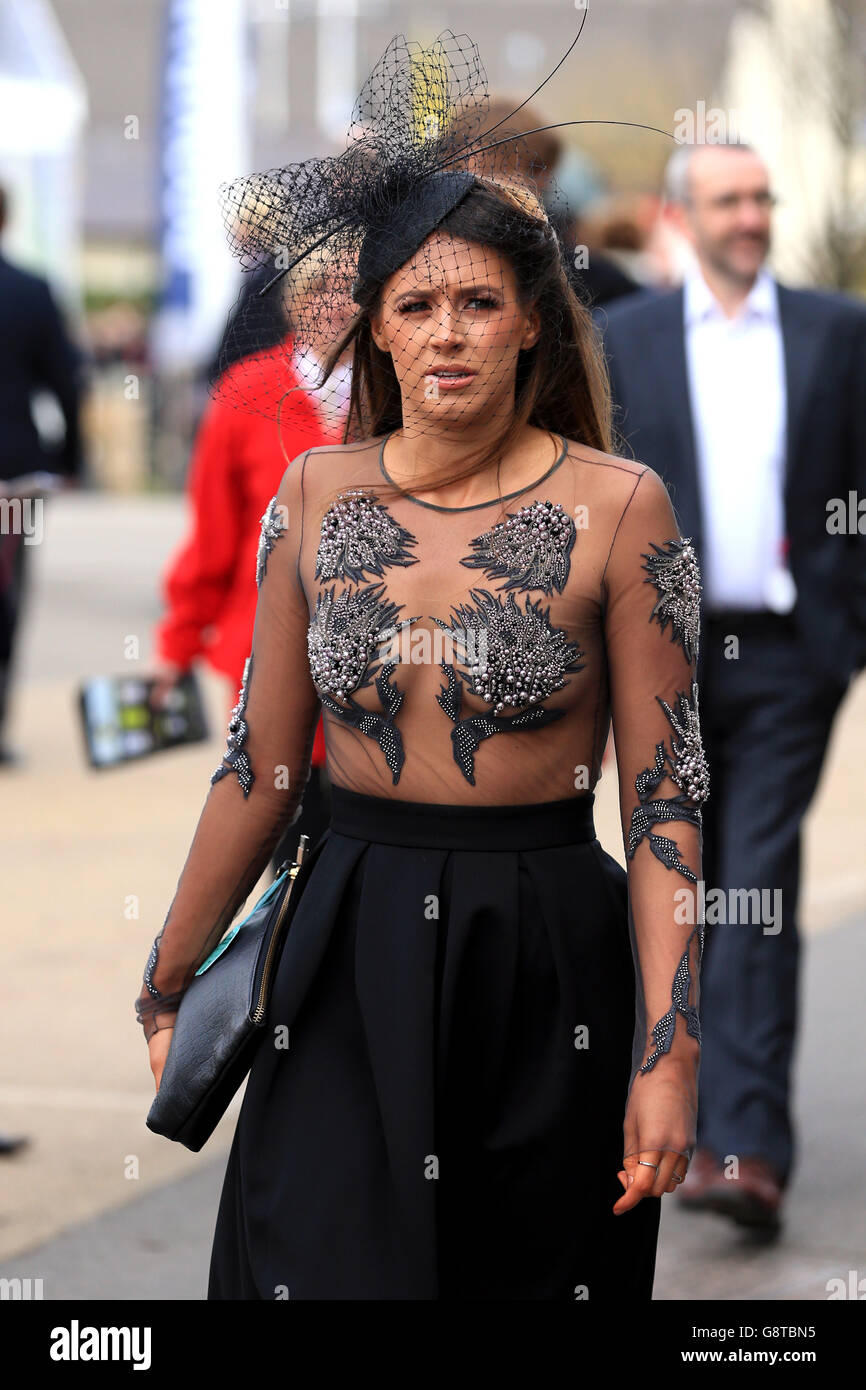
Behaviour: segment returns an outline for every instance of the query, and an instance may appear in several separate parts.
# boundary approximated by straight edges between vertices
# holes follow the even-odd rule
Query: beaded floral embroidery
[[[317,594],[315,613],[308,629],[308,649],[312,679],[320,693],[344,699],[359,687],[370,684],[372,672],[369,668],[370,658],[378,646],[396,635],[398,628],[418,619],[405,620],[400,624],[394,622],[402,607],[383,598],[384,586],[380,584],[356,590],[346,588],[337,596],[335,587]]]
[[[699,803],[705,801],[709,795],[709,771],[700,733],[698,685],[693,679],[690,698],[682,692],[677,692],[675,708],[671,708],[662,698],[656,696],[674,731],[671,741],[673,757],[665,755],[672,780],[691,800]]]
[[[691,942],[697,937],[698,943],[698,956],[697,965],[699,971],[704,947],[704,926],[697,926],[691,934],[674,976],[671,1009],[653,1026],[652,1033],[656,1043],[655,1050],[640,1068],[640,1073],[647,1073],[653,1068],[660,1056],[669,1052],[674,1038],[677,1012],[682,1014],[686,1021],[687,1033],[700,1043],[702,1039],[698,1010],[689,1000],[691,986],[690,957]]]
[[[700,598],[702,588],[698,560],[690,539],[673,539],[665,542],[662,548],[651,542],[655,555],[642,554],[647,563],[643,566],[649,573],[645,582],[654,584],[659,595],[650,615],[650,621],[656,620],[664,632],[671,623],[671,640],[680,642],[689,662],[693,661],[698,653],[700,629]]]
[[[697,825],[701,822],[700,804],[709,794],[709,774],[700,736],[696,684],[693,680],[691,696],[677,691],[676,712],[664,701],[657,697],[669,720],[677,737],[671,739],[671,752],[667,750],[664,741],[657,743],[654,762],[636,776],[635,785],[640,803],[633,811],[628,836],[627,856],[631,859],[642,839],[648,839],[652,852],[667,868],[675,869],[692,882],[697,883],[697,876],[682,860],[680,850],[674,841],[654,833],[655,824],[680,820]],[[653,795],[667,775],[681,790],[675,797],[657,797]]]
[[[346,588],[338,597],[334,588],[318,593],[315,614],[307,632],[311,672],[324,708],[345,724],[377,742],[384,754],[396,785],[405,757],[401,736],[394,722],[405,696],[390,679],[397,663],[389,660],[379,669],[369,663],[379,646],[418,619],[395,620],[402,607],[383,599],[384,585],[374,585],[353,591]],[[349,489],[330,506],[323,517],[314,578],[325,580],[342,578],[358,584],[370,575],[382,576],[387,566],[405,567],[417,563],[409,548],[417,543],[416,538],[393,518],[387,508],[363,489]],[[383,712],[365,710],[352,698],[353,692],[374,683]]]
[[[417,558],[410,554],[409,547],[417,544],[416,538],[393,518],[387,508],[361,489],[346,491],[326,512],[322,521],[315,573],[315,578],[325,581],[341,577],[358,583],[369,575],[383,576],[385,567],[394,565],[405,566],[417,563]]]
[[[669,750],[663,741],[657,744],[653,766],[639,773],[634,783],[641,803],[633,812],[628,836],[627,857],[631,859],[642,839],[648,839],[652,852],[667,868],[676,870],[696,885],[698,876],[683,861],[679,848],[673,840],[655,833],[655,824],[678,820],[697,825],[701,823],[701,805],[709,796],[709,771],[700,736],[697,682],[693,680],[690,695],[677,691],[674,707],[656,696],[673,730]],[[704,947],[703,924],[699,924],[691,934],[674,975],[671,1009],[654,1026],[655,1050],[639,1070],[650,1071],[660,1056],[669,1051],[674,1038],[677,1012],[684,1016],[689,1035],[701,1041],[698,1011],[688,1000],[691,986],[690,961],[691,942],[697,937],[699,967]],[[675,797],[655,797],[655,793],[666,776],[681,790]]]
[[[475,554],[462,558],[461,565],[484,570],[490,579],[504,578],[505,582],[498,588],[539,589],[549,596],[553,591],[562,592],[570,572],[570,555],[576,541],[576,528],[573,520],[560,504],[537,500],[524,506],[488,531],[469,542]]]
[[[405,759],[401,735],[394,722],[405,696],[390,680],[397,661],[388,661],[379,669],[371,660],[382,643],[393,640],[400,630],[417,621],[417,617],[395,621],[402,607],[383,598],[384,585],[376,585],[357,590],[344,589],[338,596],[334,587],[318,593],[315,614],[308,630],[308,649],[312,679],[319,692],[323,707],[344,723],[376,741],[382,750],[396,785]],[[384,713],[366,710],[352,698],[354,692],[370,685],[377,671],[374,684]]]
[[[459,681],[451,664],[440,663],[449,683],[437,695],[437,702],[455,725],[451,732],[453,756],[466,779],[474,786],[474,755],[483,740],[497,733],[542,727],[562,717],[565,711],[544,709],[540,702],[569,682],[566,673],[582,669],[579,646],[568,641],[565,632],[550,625],[549,610],[527,596],[522,611],[511,593],[505,601],[486,590],[471,590],[472,603],[454,607],[451,625],[433,616],[433,621],[450,634],[456,647],[463,678]],[[461,719],[463,683],[493,708],[491,713],[477,713]],[[501,713],[509,707],[520,712],[508,716]]]
[[[227,747],[223,757],[224,761],[214,770],[210,780],[212,785],[231,772],[236,772],[245,797],[249,795],[254,779],[249,756],[244,747],[248,732],[248,726],[245,717],[253,658],[251,653],[246,660],[238,700],[231,712],[228,726]]]
[[[267,560],[277,539],[286,532],[286,526],[283,513],[286,509],[279,505],[276,494],[271,500],[261,519],[261,527],[257,558],[256,583],[260,587],[266,572]]]

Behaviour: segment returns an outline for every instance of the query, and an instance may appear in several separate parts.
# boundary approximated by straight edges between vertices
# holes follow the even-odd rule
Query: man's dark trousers
[[[786,1183],[796,1154],[789,1093],[798,1011],[797,982],[801,944],[797,920],[801,853],[801,821],[816,790],[835,714],[847,686],[813,669],[791,616],[730,611],[705,615],[698,673],[702,736],[711,774],[710,796],[703,808],[703,861],[707,923],[701,983],[702,1052],[697,1142],[722,1160],[759,1156],[774,1163]],[[722,890],[722,907],[715,910],[713,889]],[[748,899],[732,890],[760,890]]]

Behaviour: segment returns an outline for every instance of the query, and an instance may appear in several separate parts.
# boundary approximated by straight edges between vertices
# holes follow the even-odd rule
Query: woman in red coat
[[[209,399],[196,436],[186,485],[191,516],[188,534],[164,570],[160,587],[166,610],[155,631],[155,701],[200,658],[227,678],[227,719],[238,696],[246,658],[250,652],[257,596],[256,565],[262,516],[279,486],[287,461],[306,449],[342,439],[341,420],[330,411],[327,417],[315,395],[316,362],[308,356],[289,360],[289,337],[269,353],[258,356],[253,364],[243,359],[229,366],[221,379],[219,393]],[[308,833],[313,845],[329,823],[323,726],[320,718],[316,731],[310,779],[301,814],[274,853],[275,865],[296,849],[299,833]],[[239,410],[230,404],[233,376],[243,374],[247,399],[253,378],[263,412],[286,391],[295,389],[291,422],[278,429],[274,416]],[[346,372],[346,405],[348,401],[348,368]]]

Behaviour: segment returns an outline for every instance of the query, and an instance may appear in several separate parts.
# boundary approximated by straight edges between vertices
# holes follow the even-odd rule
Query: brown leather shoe
[[[760,1157],[740,1158],[738,1178],[727,1177],[722,1170],[705,1185],[700,1209],[712,1211],[725,1216],[742,1226],[773,1231],[780,1227],[783,1186],[780,1174],[770,1162]]]
[[[706,1210],[704,1198],[707,1191],[723,1173],[721,1165],[710,1150],[698,1147],[694,1152],[684,1182],[679,1185],[676,1191],[676,1197],[679,1205],[688,1210]]]

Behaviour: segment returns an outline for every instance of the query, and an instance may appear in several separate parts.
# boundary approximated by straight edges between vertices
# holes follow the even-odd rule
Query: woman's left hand
[[[630,1209],[647,1196],[660,1197],[675,1190],[686,1173],[696,1143],[697,1083],[696,1068],[666,1055],[661,1058],[652,1072],[636,1076],[629,1096],[624,1125],[624,1152],[623,1167],[617,1175],[625,1191],[612,1208],[617,1216]]]
[[[618,1216],[633,1207],[646,1196],[660,1196],[674,1191],[687,1171],[689,1159],[680,1152],[671,1150],[646,1150],[628,1156],[623,1160],[624,1166],[617,1175],[624,1188],[624,1194],[614,1205],[613,1210]],[[676,1179],[674,1173],[679,1175]]]
[[[156,1087],[157,1094],[172,1040],[173,1028],[164,1027],[159,1029],[152,1034],[148,1044],[150,1064]]]

